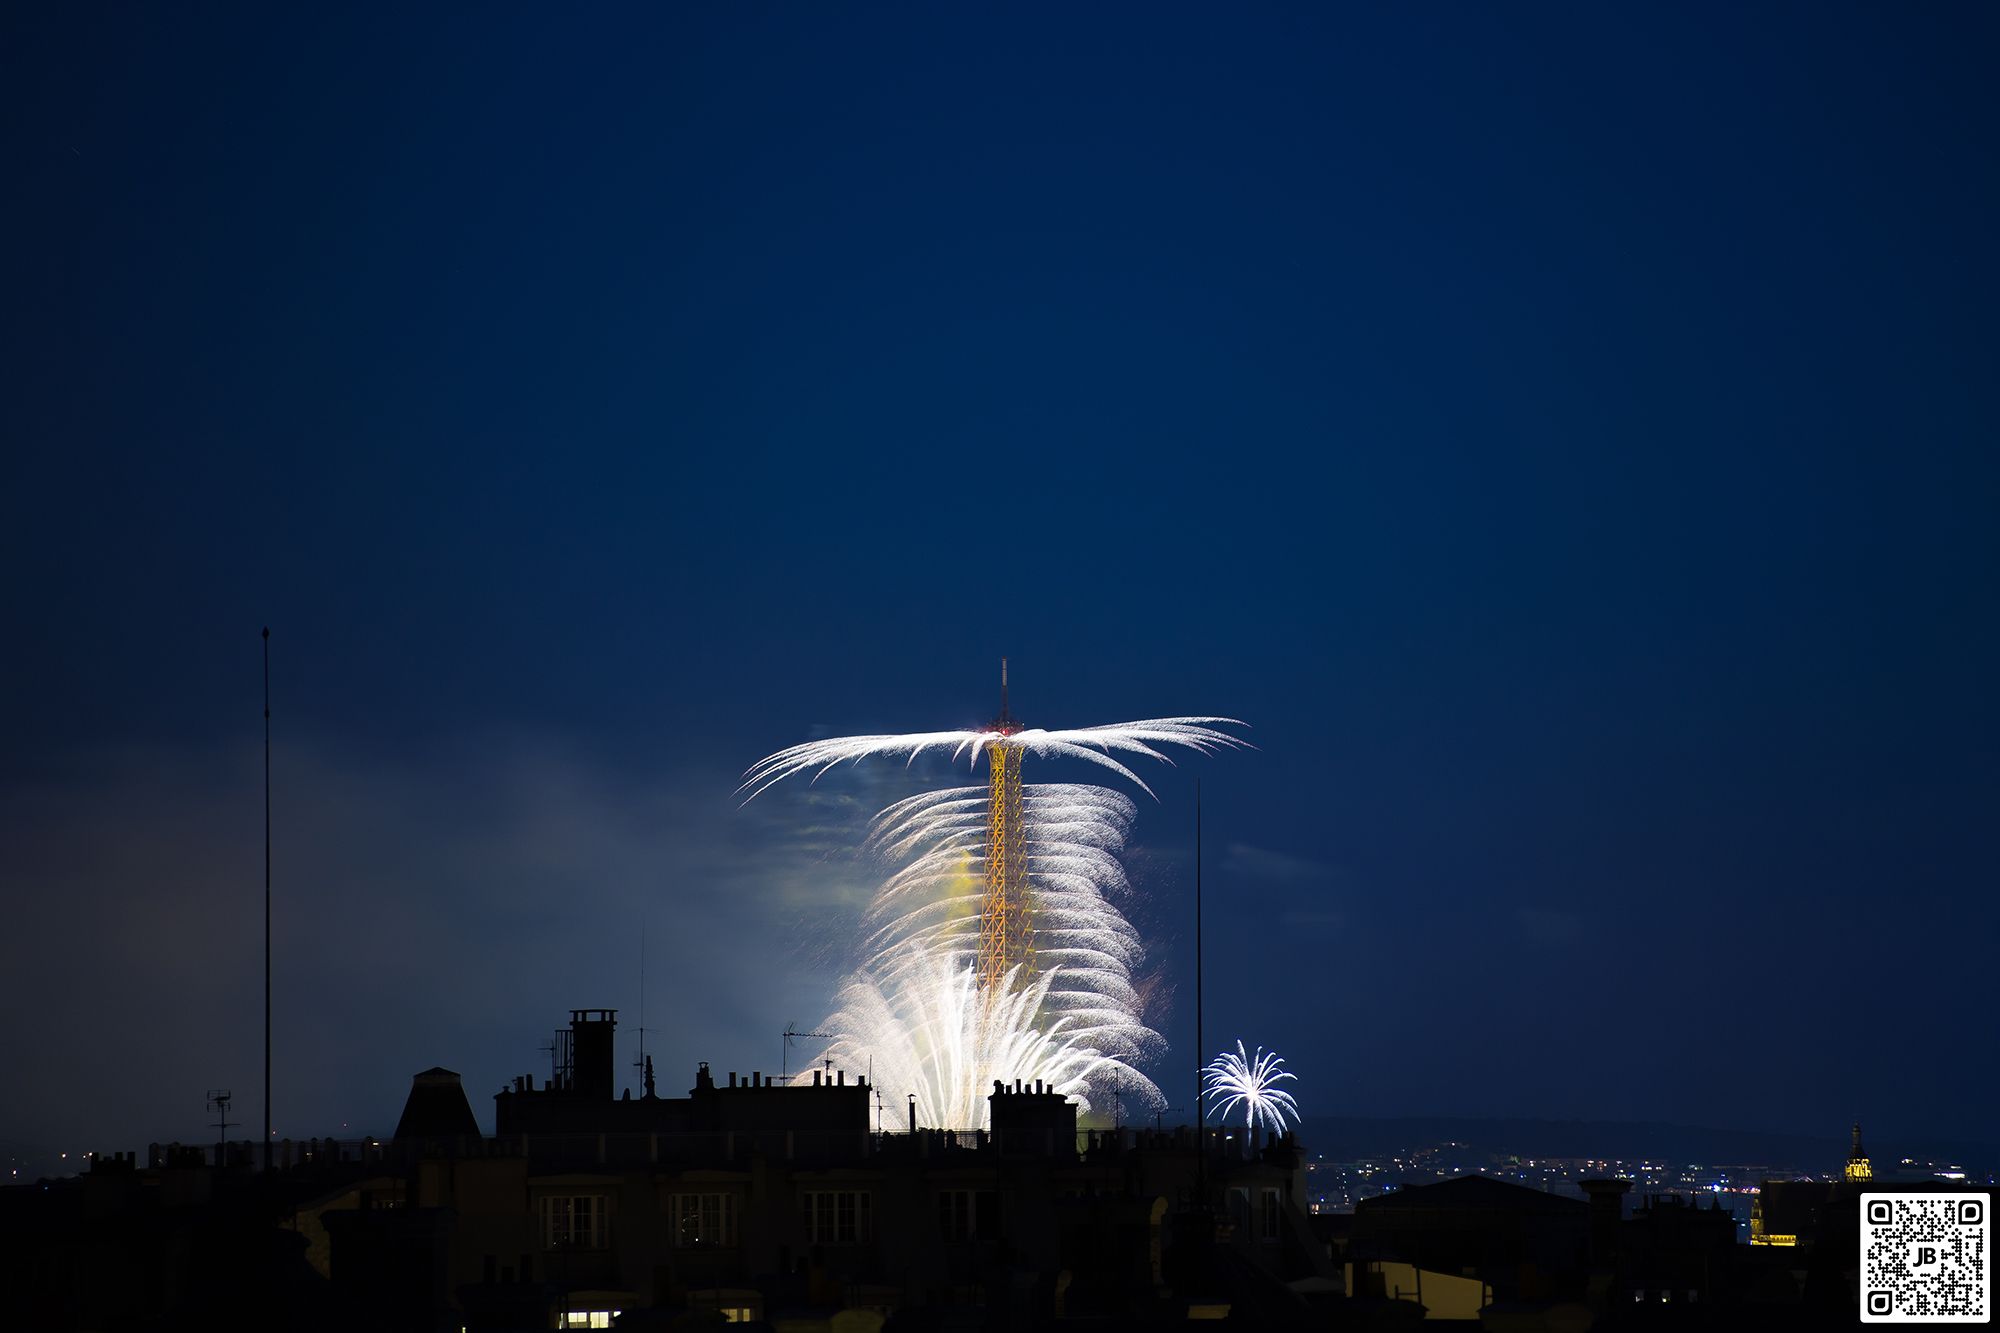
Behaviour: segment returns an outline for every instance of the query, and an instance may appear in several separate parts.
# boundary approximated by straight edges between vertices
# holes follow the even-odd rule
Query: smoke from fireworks
[[[1276,1088],[1278,1082],[1297,1078],[1281,1067],[1285,1061],[1274,1052],[1267,1054],[1260,1045],[1254,1057],[1248,1054],[1239,1039],[1236,1053],[1221,1052],[1203,1069],[1203,1092],[1211,1101],[1210,1109],[1225,1118],[1240,1104],[1246,1113],[1246,1128],[1253,1130],[1262,1122],[1266,1127],[1280,1131],[1286,1128],[1287,1118],[1296,1123],[1300,1115],[1292,1095]]]

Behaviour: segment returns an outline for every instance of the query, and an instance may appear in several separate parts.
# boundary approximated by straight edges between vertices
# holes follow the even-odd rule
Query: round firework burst
[[[1300,1119],[1297,1105],[1292,1095],[1275,1087],[1280,1081],[1296,1079],[1295,1075],[1280,1068],[1285,1061],[1274,1052],[1268,1053],[1260,1046],[1252,1057],[1239,1039],[1236,1053],[1221,1052],[1203,1070],[1203,1091],[1211,1100],[1210,1109],[1226,1119],[1240,1103],[1246,1113],[1246,1128],[1254,1130],[1261,1124],[1279,1132]]]

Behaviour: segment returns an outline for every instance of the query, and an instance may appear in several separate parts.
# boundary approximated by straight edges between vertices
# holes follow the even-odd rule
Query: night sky
[[[1149,770],[1131,857],[1138,920],[1171,993],[1159,1077],[1184,1118],[1193,1061],[1194,777],[1205,803],[1208,1039],[1276,1046],[1309,1114],[1622,1118],[1839,1136],[1857,1115],[1883,1149],[1921,1137],[1996,1138],[1992,950],[2000,928],[2000,519],[1998,16],[1981,5],[1170,7],[739,6],[582,11],[11,6],[4,21],[5,253],[0,709],[0,1139],[78,1150],[203,1136],[203,1091],[228,1085],[256,1134],[262,1031],[259,627],[274,629],[278,1132],[387,1134],[417,1069],[458,1069],[480,1117],[574,1006],[615,1006],[631,1039],[645,938],[647,1043],[672,1094],[695,1068],[776,1070],[784,1026],[820,1022],[876,868],[852,855],[861,817],[951,771],[875,763],[737,805],[735,783],[760,755],[812,736],[973,726],[994,716],[1004,653],[1019,716],[1052,727],[1194,712],[1244,718],[1258,750]]]

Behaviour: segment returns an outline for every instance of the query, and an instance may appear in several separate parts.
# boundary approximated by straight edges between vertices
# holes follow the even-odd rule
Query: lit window
[[[720,1313],[725,1323],[745,1323],[752,1322],[755,1318],[755,1311],[753,1307],[745,1306],[721,1307]]]
[[[609,1329],[621,1312],[616,1310],[601,1310],[597,1311],[572,1311],[561,1314],[559,1327],[566,1329]]]
[[[816,1244],[840,1244],[866,1242],[871,1236],[870,1194],[860,1191],[811,1191],[802,1194],[803,1222],[808,1242]]]
[[[675,1221],[675,1246],[682,1247],[730,1246],[736,1244],[735,1225],[735,1212],[732,1195],[723,1193],[673,1195],[672,1208]]]
[[[544,1246],[550,1249],[600,1249],[606,1246],[607,1199],[601,1195],[549,1196],[540,1201]]]

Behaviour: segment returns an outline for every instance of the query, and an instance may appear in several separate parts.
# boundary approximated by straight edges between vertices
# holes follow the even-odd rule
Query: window
[[[719,1315],[723,1323],[744,1323],[757,1321],[760,1317],[761,1299],[754,1290],[733,1288],[708,1288],[688,1291],[685,1296],[689,1310]]]
[[[607,1198],[601,1195],[549,1196],[540,1201],[544,1246],[550,1249],[600,1249],[606,1246],[607,1220]]]
[[[859,1191],[814,1191],[802,1193],[804,1231],[810,1244],[840,1244],[866,1242],[871,1235],[870,1194]]]
[[[731,1246],[736,1243],[734,1202],[731,1195],[724,1193],[680,1194],[672,1196],[672,1213],[674,1220],[674,1242],[677,1247]]]
[[[938,1193],[939,1234],[947,1241],[989,1241],[999,1239],[1001,1227],[1001,1195],[996,1191],[949,1190]]]
[[[570,1311],[562,1314],[559,1326],[564,1329],[608,1329],[613,1327],[613,1321],[623,1312],[615,1310],[600,1310],[596,1311]]]
[[[1260,1200],[1259,1227],[1259,1239],[1266,1242],[1273,1242],[1279,1240],[1281,1217],[1281,1192],[1274,1188],[1262,1189]]]

